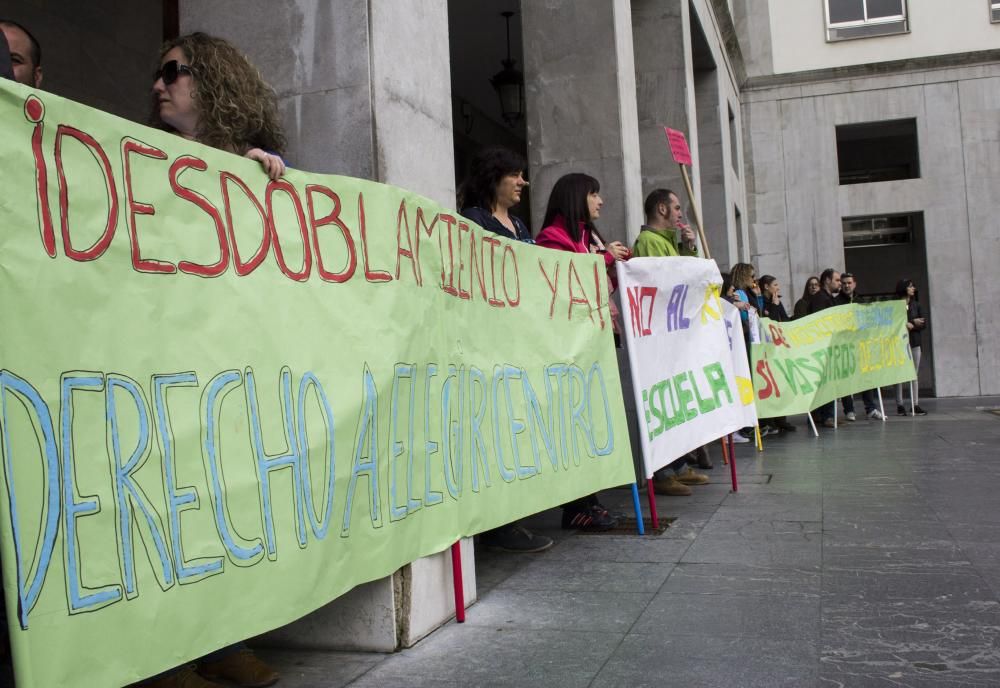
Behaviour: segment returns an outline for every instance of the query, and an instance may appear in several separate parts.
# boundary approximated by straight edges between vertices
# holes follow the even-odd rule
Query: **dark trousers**
[[[877,400],[874,390],[864,390],[861,394],[866,414],[877,408]],[[842,398],[842,403],[844,414],[854,412],[854,402],[853,395],[849,395]]]

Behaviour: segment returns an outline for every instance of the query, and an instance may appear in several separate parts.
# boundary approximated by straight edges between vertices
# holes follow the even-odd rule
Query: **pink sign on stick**
[[[673,159],[679,164],[683,165],[692,166],[692,161],[690,151],[685,136],[683,132],[664,127]]]

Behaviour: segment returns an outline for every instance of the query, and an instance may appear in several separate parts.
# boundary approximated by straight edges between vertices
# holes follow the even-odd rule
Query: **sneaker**
[[[918,416],[922,416],[927,415],[927,412],[920,407],[919,405],[915,405],[915,406],[913,410],[913,415]]]
[[[222,685],[208,680],[196,673],[194,665],[189,665],[177,669],[164,676],[136,684],[142,688],[223,688]]]
[[[750,442],[750,439],[739,432],[733,432],[732,435],[732,439],[735,444],[747,443]]]
[[[521,525],[511,524],[506,526],[483,533],[480,537],[480,544],[491,550],[518,553],[535,553],[545,551],[553,545],[553,540],[546,536],[532,533]]]
[[[852,412],[847,412],[845,415],[846,420],[853,422],[857,420],[855,412],[851,411]]]
[[[684,484],[678,481],[674,474],[667,477],[667,478],[653,481],[653,487],[655,494],[670,496],[691,496],[692,492],[691,488]]]
[[[867,418],[870,420],[883,420],[883,415],[879,409],[872,409],[866,412]]]
[[[263,688],[275,684],[279,679],[279,674],[256,656],[251,649],[241,649],[230,653],[215,661],[203,661],[199,663],[198,671],[203,677],[211,680],[222,679],[243,688]]]
[[[776,425],[780,430],[787,431],[796,431],[796,427],[787,420],[788,419],[782,419],[777,421]]]
[[[897,405],[897,415],[902,416],[907,416],[908,414],[904,406],[902,405]]]
[[[593,496],[593,504],[591,508],[595,511],[604,516],[608,516],[616,522],[628,517],[626,516],[628,515],[620,511],[613,511],[599,502],[595,493]]]
[[[833,418],[828,418],[823,421],[822,425],[827,428],[835,428],[836,426],[835,422]]]
[[[687,485],[702,485],[710,482],[710,478],[706,475],[697,473],[692,467],[688,466],[685,470],[676,476],[676,480],[681,483]]]
[[[562,516],[562,528],[589,531],[604,531],[613,528],[617,525],[617,520],[610,515],[607,511],[598,505],[589,507],[569,509],[564,508]]]

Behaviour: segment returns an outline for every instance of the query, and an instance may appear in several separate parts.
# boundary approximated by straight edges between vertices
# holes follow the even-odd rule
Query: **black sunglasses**
[[[187,65],[180,64],[177,60],[170,60],[162,65],[154,74],[154,82],[162,77],[164,85],[170,85],[174,83],[181,74],[193,75],[193,70]]]

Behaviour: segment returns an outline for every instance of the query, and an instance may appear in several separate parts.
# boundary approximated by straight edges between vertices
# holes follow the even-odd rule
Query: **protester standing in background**
[[[837,305],[853,304],[858,302],[857,287],[857,281],[854,275],[848,271],[841,274],[841,290],[837,297]],[[882,415],[876,403],[876,394],[874,390],[864,390],[862,396],[866,415],[869,420],[882,420]],[[845,418],[850,422],[856,421],[856,416],[853,395],[848,395],[842,398],[842,404]]]
[[[203,33],[194,33],[168,41],[162,48],[159,67],[155,74],[152,89],[152,120],[155,125],[191,140],[258,161],[270,178],[275,179],[284,173],[285,165],[280,156],[286,142],[278,118],[275,92],[263,80],[256,68],[233,46],[226,41]],[[279,675],[241,642],[212,653],[200,659],[196,666],[181,667],[148,680],[140,685],[150,688],[220,688],[218,680],[246,688],[263,688],[279,681]]]
[[[732,290],[731,303],[740,310],[742,333],[749,362],[752,370],[752,360],[750,360],[751,343],[750,332],[750,312],[759,313],[762,305],[762,301],[756,281],[755,269],[750,263],[736,263],[729,273]],[[753,429],[749,427],[732,434],[734,442],[741,443],[749,442]]]
[[[921,357],[921,347],[922,331],[926,328],[927,319],[923,314],[916,294],[917,290],[913,280],[903,279],[896,284],[896,296],[905,300],[907,312],[907,320],[906,327],[909,333],[909,344],[915,371],[919,374],[919,368]],[[911,386],[911,392],[914,415],[926,415],[926,411],[919,406],[919,396],[918,391],[919,383],[916,379]],[[896,394],[897,414],[901,416],[909,415],[903,403],[903,392],[904,384],[900,383],[896,385]]]
[[[40,88],[43,79],[41,46],[37,40],[25,27],[18,23],[7,19],[0,19],[0,28],[7,42],[14,81],[35,88]]]
[[[618,241],[605,243],[598,232],[595,223],[599,216],[604,200],[599,196],[600,184],[596,178],[580,173],[570,173],[557,180],[550,194],[541,232],[536,236],[536,243],[541,246],[558,250],[580,253],[597,253],[602,255],[607,268],[612,268],[616,260],[626,260],[629,255],[628,249]],[[597,495],[593,494],[563,505],[562,527],[566,529],[595,530],[607,530],[617,525],[617,521],[598,500]]]
[[[776,277],[769,275],[764,275],[758,281],[759,286],[763,302],[762,305],[762,316],[778,322],[786,322],[790,319],[784,306],[781,300],[781,287]]]
[[[284,174],[285,166],[281,156],[286,143],[278,115],[276,94],[246,57],[225,40],[202,33],[193,33],[169,41],[162,48],[159,68],[154,76],[151,120],[154,125],[194,141],[258,161],[272,180]]]
[[[498,235],[528,243],[535,243],[530,232],[522,220],[509,211],[521,201],[522,192],[529,185],[523,174],[528,165],[521,155],[501,146],[488,146],[476,153],[470,164],[470,171],[460,188],[459,206],[463,216],[475,222],[488,231]]]
[[[794,305],[792,317],[796,319],[804,317],[809,314],[809,299],[820,290],[820,283],[819,278],[815,276],[810,276],[807,281],[801,298]]]
[[[469,173],[460,188],[459,207],[462,215],[490,232],[513,240],[534,243],[529,230],[521,219],[509,211],[521,201],[522,191],[528,184],[523,175],[528,163],[518,154],[501,146],[489,146],[478,151],[471,161]],[[518,521],[480,534],[480,544],[490,549],[521,553],[534,553],[543,551],[554,545],[551,538],[531,532]]]
[[[821,273],[819,280],[820,288],[809,297],[808,302],[808,313],[812,314],[826,309],[838,305],[837,296],[841,288],[841,273],[833,268],[828,268]]]
[[[646,222],[642,227],[633,248],[633,256],[638,257],[655,257],[698,256],[694,230],[683,224],[683,210],[677,195],[669,189],[656,189],[648,194],[644,203],[644,211]],[[707,449],[704,445],[656,471],[653,476],[654,493],[669,496],[690,496],[692,492],[690,485],[708,484],[710,480],[707,475],[699,474],[686,464],[692,463],[703,469],[714,468]]]
[[[835,294],[839,292],[841,287],[841,274],[833,268],[828,268],[821,273],[819,280],[820,289],[810,296],[808,302],[808,313],[812,314],[838,305]],[[824,427],[835,428],[834,414],[836,409],[835,400],[821,406],[818,410],[819,420]]]
[[[669,189],[657,189],[649,193],[644,203],[644,211],[646,222],[642,227],[633,247],[634,256],[641,257],[698,256],[698,251],[694,230],[683,223],[683,212],[681,204],[676,194]]]
[[[786,310],[781,300],[781,287],[777,278],[771,275],[765,275],[759,278],[758,283],[761,292],[762,304],[761,315],[776,322],[786,322],[790,320]],[[762,419],[759,422],[763,432],[767,427],[779,431],[796,431],[795,426],[789,423],[786,416]]]

